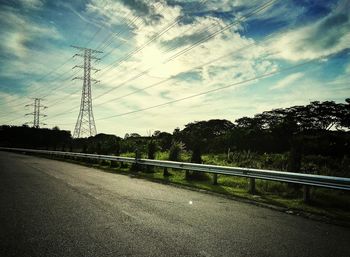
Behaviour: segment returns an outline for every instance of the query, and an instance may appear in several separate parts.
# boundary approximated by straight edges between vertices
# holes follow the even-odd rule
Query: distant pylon
[[[82,68],[84,71],[84,77],[76,77],[72,80],[79,79],[83,80],[83,84],[81,102],[80,109],[77,121],[75,127],[73,135],[74,138],[86,137],[93,136],[97,134],[92,108],[91,86],[91,82],[99,83],[99,81],[91,78],[91,70],[96,72],[100,70],[91,67],[91,59],[100,60],[97,57],[92,55],[94,53],[103,53],[100,51],[91,49],[77,46],[71,46],[82,52],[73,56],[79,56],[84,58],[84,65],[77,65],[72,68]]]
[[[34,112],[25,114],[25,116],[29,115],[33,115],[34,119],[33,118],[33,122],[27,122],[26,124],[32,123],[33,125],[33,127],[38,128],[41,126],[39,125],[47,125],[43,123],[40,123],[40,116],[45,117],[48,115],[42,114],[40,112],[41,108],[45,109],[48,107],[46,106],[41,105],[40,101],[44,99],[38,98],[33,98],[34,102],[33,104],[24,105],[26,106],[24,107],[33,106],[33,111]]]

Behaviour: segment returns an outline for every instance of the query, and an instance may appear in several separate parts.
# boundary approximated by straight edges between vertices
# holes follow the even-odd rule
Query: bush
[[[194,148],[192,153],[191,160],[192,163],[197,163],[201,164],[202,162],[201,154],[201,150],[199,146],[198,146]]]
[[[203,172],[193,171],[190,173],[187,169],[186,171],[186,179],[201,180],[208,180],[209,178],[209,176]],[[194,147],[191,158],[191,162],[193,163],[197,163],[201,164],[202,163],[201,152],[200,146],[195,146],[197,147]]]
[[[157,145],[156,141],[152,140],[150,140],[150,142],[148,144],[148,159],[155,159],[155,157],[157,150]]]
[[[157,145],[156,141],[155,141],[151,139],[148,144],[147,149],[148,147],[148,159],[155,159],[156,154],[158,146]],[[154,167],[152,166],[147,166],[145,170],[147,171],[145,172],[154,172]]]
[[[183,143],[182,142],[174,141],[171,146],[169,152],[169,157],[168,159],[172,161],[181,161],[181,155],[185,148]],[[170,176],[171,175],[168,170],[167,168],[164,168],[163,176],[166,177]]]
[[[181,161],[181,155],[182,153],[185,149],[184,144],[181,142],[179,142],[175,141],[170,148],[169,153],[169,160],[174,161]]]

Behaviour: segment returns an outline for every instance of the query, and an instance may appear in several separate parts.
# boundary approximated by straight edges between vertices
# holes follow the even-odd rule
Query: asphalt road
[[[76,257],[83,256],[200,256],[208,257],[213,256],[319,256],[350,256],[350,229],[318,222],[257,206],[211,195],[106,172],[73,164],[12,153],[0,152],[0,256],[72,256]]]

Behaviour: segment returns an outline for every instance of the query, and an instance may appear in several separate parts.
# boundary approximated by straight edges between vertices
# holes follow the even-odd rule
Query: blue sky
[[[293,1],[289,0],[263,1],[223,0],[164,0],[160,1],[140,0],[93,0],[77,1],[19,0],[0,0],[0,32],[2,36],[0,43],[0,124],[20,125],[30,120],[31,116],[23,116],[32,110],[23,106],[31,103],[33,97],[41,97],[48,108],[44,111],[47,116],[42,118],[47,127],[58,126],[62,129],[73,130],[79,111],[82,81],[71,79],[82,74],[81,70],[71,68],[82,63],[81,58],[72,56],[77,52],[71,45],[103,50],[100,61],[93,62],[93,66],[102,70],[92,75],[101,82],[92,86],[94,116],[98,132],[121,135],[134,132],[144,135],[155,130],[172,132],[175,127],[182,127],[189,122],[219,118],[232,120],[275,108],[304,104],[317,100],[332,100],[342,103],[350,94],[350,1]],[[139,112],[137,111],[158,105],[163,105]],[[210,93],[209,91],[222,87],[226,87]]]

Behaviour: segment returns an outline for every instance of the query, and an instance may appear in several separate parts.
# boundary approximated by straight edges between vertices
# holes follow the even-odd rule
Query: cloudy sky
[[[92,66],[101,71],[92,73],[92,77],[101,82],[92,84],[93,109],[97,131],[122,136],[126,133],[135,132],[144,135],[151,131],[159,130],[172,132],[175,127],[182,127],[189,122],[216,118],[232,120],[275,108],[304,104],[314,101],[332,100],[342,103],[350,94],[350,1],[284,0],[247,1],[239,0],[82,0],[61,1],[37,0],[0,0],[0,124],[22,125],[33,118],[24,114],[32,112],[32,107],[23,107],[33,102],[34,97],[43,98],[42,104],[49,107],[42,112],[48,116],[41,119],[50,129],[54,126],[73,131],[78,116],[83,81],[71,79],[82,76],[82,70],[73,66],[83,64],[82,58],[73,54],[82,53],[70,45],[94,49],[104,52],[93,54],[101,60],[92,60]]]

